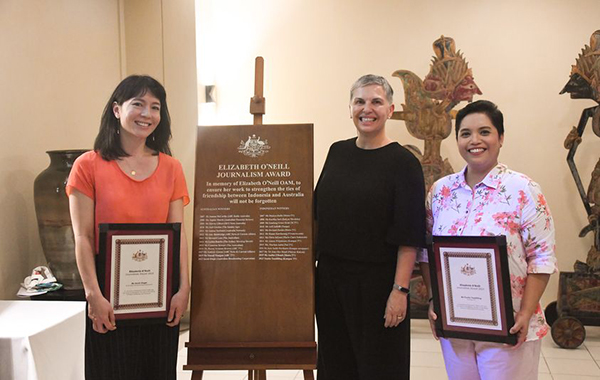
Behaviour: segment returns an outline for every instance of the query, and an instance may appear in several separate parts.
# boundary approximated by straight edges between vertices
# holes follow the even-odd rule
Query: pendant
[[[131,173],[132,176],[135,176],[136,175],[136,171],[134,170],[132,170]]]

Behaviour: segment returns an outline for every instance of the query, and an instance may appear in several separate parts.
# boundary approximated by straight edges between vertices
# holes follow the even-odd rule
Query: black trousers
[[[395,263],[368,263],[339,259],[331,256],[321,255],[317,267],[316,300],[316,314],[318,329],[318,380],[408,380],[410,368],[410,322],[409,309],[404,321],[396,328],[384,328],[385,307],[394,281]]]
[[[125,326],[117,324],[117,329],[103,334],[98,333],[93,330],[91,320],[86,317],[85,358],[85,380],[176,380],[177,372],[176,366],[177,362],[179,331],[179,326],[169,327],[163,323],[132,326]]]

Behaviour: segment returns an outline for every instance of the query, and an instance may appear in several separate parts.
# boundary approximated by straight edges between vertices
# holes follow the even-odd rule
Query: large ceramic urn
[[[50,157],[50,165],[36,177],[34,184],[34,197],[40,237],[42,246],[48,265],[56,278],[68,290],[83,288],[76,264],[74,236],[70,218],[68,198],[65,192],[65,188],[69,174],[75,159],[88,150],[56,150],[46,152]]]

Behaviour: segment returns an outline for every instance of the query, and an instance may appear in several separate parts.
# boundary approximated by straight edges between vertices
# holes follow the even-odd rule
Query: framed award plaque
[[[99,224],[99,252],[96,265],[99,284],[104,296],[112,305],[116,320],[120,323],[163,323],[167,320],[171,299],[179,287],[179,277],[180,223],[167,223],[163,224]]]
[[[515,345],[518,337],[508,332],[514,323],[509,271],[505,236],[482,237],[478,236],[433,236],[428,251],[435,313],[439,317],[436,321],[436,332],[439,337],[467,339],[505,343]]]

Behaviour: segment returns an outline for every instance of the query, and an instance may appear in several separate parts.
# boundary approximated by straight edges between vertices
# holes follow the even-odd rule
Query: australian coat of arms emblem
[[[471,276],[476,274],[476,272],[475,268],[471,266],[468,263],[461,267],[461,273],[467,276]]]
[[[135,262],[136,261],[140,262],[145,260],[148,258],[148,254],[145,252],[141,250],[139,250],[134,253],[133,252],[132,258]]]
[[[243,154],[247,156],[255,158],[263,155],[269,151],[270,147],[267,140],[261,140],[261,138],[254,135],[248,137],[246,141],[241,140],[240,145],[238,148],[239,153]]]

